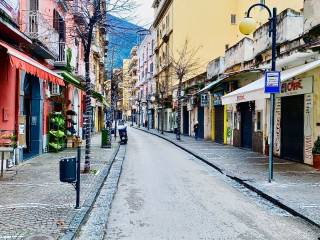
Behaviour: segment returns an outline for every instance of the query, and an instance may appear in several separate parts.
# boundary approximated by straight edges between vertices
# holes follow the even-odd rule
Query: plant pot
[[[317,169],[320,169],[320,154],[314,154],[313,157],[313,167]]]

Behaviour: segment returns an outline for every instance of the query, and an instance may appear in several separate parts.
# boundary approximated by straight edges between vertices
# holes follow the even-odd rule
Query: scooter
[[[119,126],[118,130],[120,138],[120,143],[123,144],[127,144],[128,139],[127,132],[127,127],[125,126],[120,126],[122,127]]]

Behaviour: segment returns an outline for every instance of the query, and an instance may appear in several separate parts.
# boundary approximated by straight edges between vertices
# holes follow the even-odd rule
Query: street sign
[[[281,82],[280,72],[274,71],[269,71],[265,73],[265,93],[280,93],[280,87],[281,89],[280,80]]]

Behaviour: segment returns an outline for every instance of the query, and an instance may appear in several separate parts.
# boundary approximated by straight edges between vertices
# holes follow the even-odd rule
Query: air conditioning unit
[[[61,90],[59,85],[57,84],[52,83],[51,86],[50,91],[50,95],[52,96],[56,96],[61,95]]]

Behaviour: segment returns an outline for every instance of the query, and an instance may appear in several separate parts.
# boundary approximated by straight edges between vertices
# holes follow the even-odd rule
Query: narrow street
[[[129,128],[129,142],[117,193],[113,202],[107,226],[105,239],[111,240],[116,239],[298,239],[317,239],[320,235],[319,230],[299,219],[294,217],[237,186],[216,171],[175,146],[159,138],[135,129]]]

